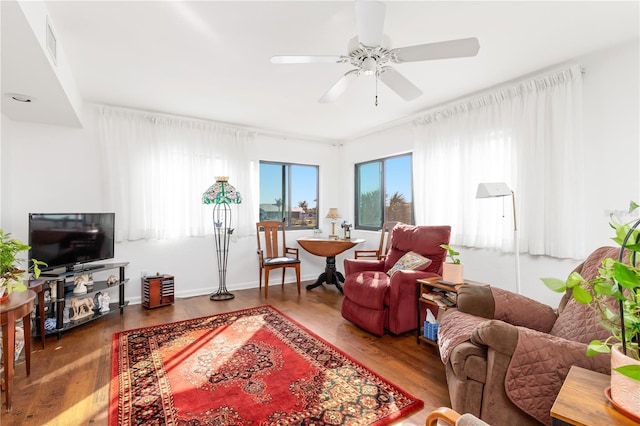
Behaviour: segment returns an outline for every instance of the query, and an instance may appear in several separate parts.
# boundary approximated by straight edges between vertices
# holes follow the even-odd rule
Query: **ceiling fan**
[[[363,74],[374,76],[405,100],[410,101],[415,99],[422,95],[422,91],[388,64],[476,56],[480,47],[477,38],[466,38],[391,49],[390,39],[383,32],[385,13],[385,4],[379,1],[369,0],[357,0],[355,4],[357,35],[348,42],[347,55],[335,56],[315,56],[301,55],[273,56],[270,61],[275,64],[332,63],[351,63],[355,68],[343,75],[317,102],[324,103],[333,102],[344,93],[353,78]]]

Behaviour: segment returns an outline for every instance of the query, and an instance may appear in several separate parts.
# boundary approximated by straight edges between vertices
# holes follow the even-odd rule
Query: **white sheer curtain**
[[[103,106],[97,106],[95,110],[97,121],[98,135],[104,160],[104,177],[107,203],[116,212],[117,240],[162,239],[210,235],[213,231],[211,206],[202,205],[202,193],[215,182],[215,176],[227,176],[243,197],[243,203],[233,207],[235,235],[247,235],[254,231],[257,215],[258,161],[254,157],[254,136],[251,132],[208,122]]]
[[[582,72],[578,65],[530,79],[479,97],[433,111],[414,121],[414,205],[417,224],[452,224],[452,243],[463,246],[498,249],[505,252],[514,251],[514,234],[511,198],[475,199],[478,182],[505,182],[515,192],[520,251],[563,258],[581,258],[585,257],[584,220],[579,210],[584,207],[582,128]]]

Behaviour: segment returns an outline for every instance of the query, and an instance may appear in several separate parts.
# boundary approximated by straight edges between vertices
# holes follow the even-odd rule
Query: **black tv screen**
[[[29,213],[29,243],[31,247],[29,257],[45,262],[48,266],[41,269],[48,270],[65,267],[69,270],[75,265],[114,258],[114,245],[115,213]]]

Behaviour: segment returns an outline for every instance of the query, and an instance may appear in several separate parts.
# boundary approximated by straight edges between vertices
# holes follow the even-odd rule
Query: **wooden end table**
[[[453,285],[442,282],[442,278],[438,276],[417,280],[417,326],[416,337],[418,345],[422,341],[438,348],[437,340],[429,339],[423,335],[422,314],[421,304],[425,304],[434,307],[436,311],[452,309],[457,307],[457,294],[460,287],[464,284],[468,284],[485,286],[489,286],[489,284],[479,282],[465,279],[463,283]],[[449,303],[439,302],[435,300],[426,299],[424,295],[428,296],[434,289],[441,290],[450,294],[454,295],[454,299]]]
[[[551,410],[552,423],[554,426],[569,425],[597,426],[604,425],[610,426],[617,425],[637,425],[637,423],[614,408],[609,402],[604,393],[605,389],[610,385],[610,376],[572,365]]]
[[[18,320],[22,318],[23,322],[25,346],[24,346],[27,376],[30,376],[31,333],[31,320],[30,315],[33,310],[36,293],[30,289],[23,292],[14,292],[10,294],[8,300],[0,304],[0,324],[2,328],[2,340],[6,405],[7,411],[11,411],[11,403],[13,379],[14,375],[15,333],[15,325]]]

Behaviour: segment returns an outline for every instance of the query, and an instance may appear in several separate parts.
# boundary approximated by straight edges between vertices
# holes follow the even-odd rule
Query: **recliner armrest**
[[[517,327],[499,320],[490,320],[482,323],[477,326],[472,333],[470,340],[474,344],[486,346],[508,356],[513,354],[518,342],[519,333]]]
[[[471,379],[479,383],[484,383],[486,380],[486,369],[487,347],[475,344],[469,341],[465,341],[457,345],[451,352],[449,359],[449,364],[455,375],[464,381]]]
[[[348,259],[344,259],[344,263],[345,277],[354,273],[368,271],[384,271],[385,264],[384,260],[374,260]]]

